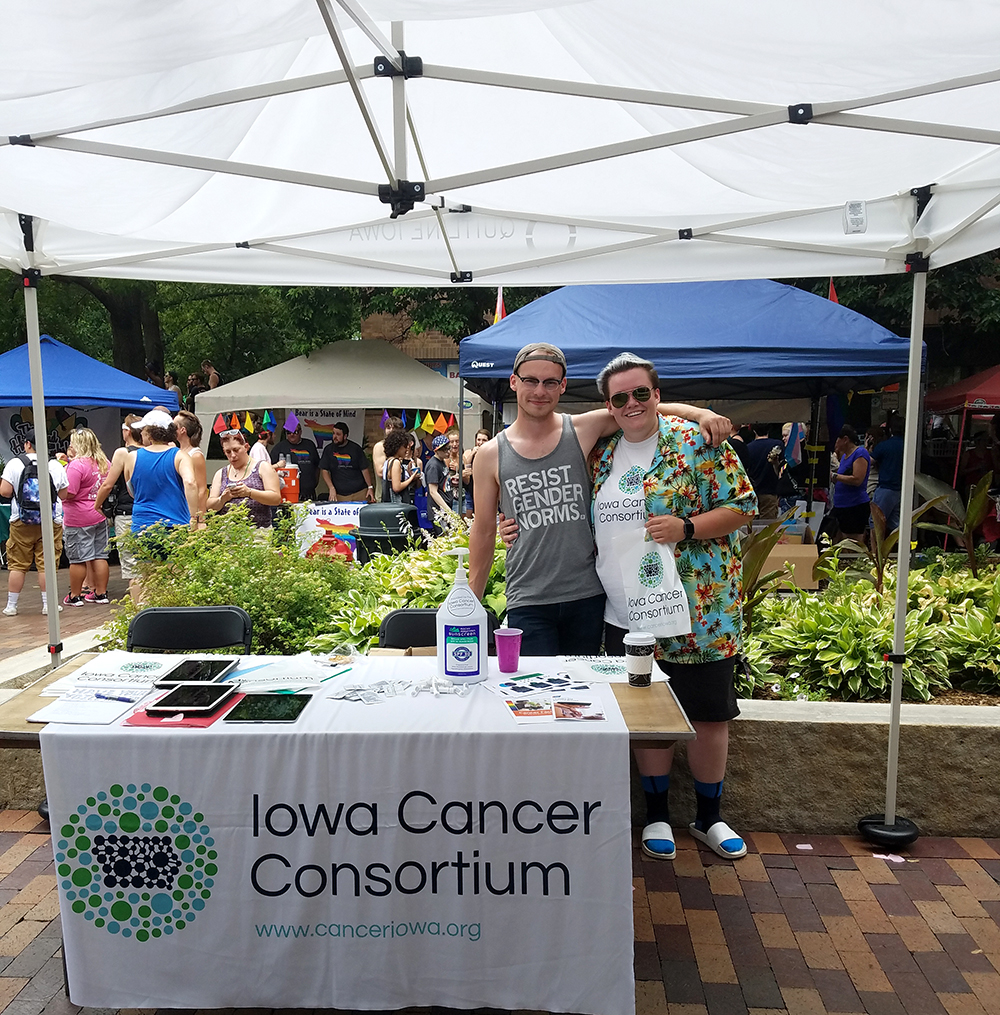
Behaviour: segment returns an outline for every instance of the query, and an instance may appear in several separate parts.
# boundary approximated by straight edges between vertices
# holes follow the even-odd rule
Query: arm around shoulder
[[[497,447],[494,439],[483,446],[476,455],[473,465],[474,493],[474,517],[469,536],[469,576],[470,584],[476,596],[482,599],[493,563],[496,538],[497,513],[500,497],[497,466],[498,460]]]

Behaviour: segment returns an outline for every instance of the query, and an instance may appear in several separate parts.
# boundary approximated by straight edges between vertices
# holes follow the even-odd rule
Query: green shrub
[[[896,567],[886,568],[883,592],[852,579],[849,572],[835,570],[835,555],[826,567],[830,582],[822,594],[800,592],[790,597],[770,598],[761,604],[756,636],[750,640],[750,655],[767,661],[776,673],[794,673],[812,689],[845,701],[888,697],[892,670],[882,657],[892,650]],[[996,625],[1000,599],[1000,580],[994,572],[976,577],[952,561],[937,559],[925,568],[909,574],[902,697],[921,701],[970,680],[980,689],[1000,689],[1000,628]],[[763,671],[766,663],[759,662],[756,669]]]
[[[253,651],[258,654],[295,654],[304,650],[309,639],[331,629],[331,609],[364,580],[338,557],[318,556],[304,559],[291,547],[289,538],[294,516],[270,531],[255,529],[244,507],[237,507],[222,515],[209,514],[207,528],[193,533],[188,528],[160,529],[160,539],[167,552],[167,560],[140,559],[137,564],[144,600],[139,607],[126,598],[106,627],[110,647],[124,648],[129,621],[138,610],[146,606],[238,605],[247,611],[253,621]],[[143,552],[133,537],[123,537],[123,544]]]
[[[379,626],[383,617],[393,609],[408,607],[438,607],[453,587],[456,559],[444,552],[457,546],[468,546],[468,533],[464,523],[459,523],[444,535],[429,540],[425,547],[418,544],[399,554],[374,556],[367,563],[353,567],[359,582],[335,606],[330,615],[331,630],[312,639],[308,646],[315,651],[327,651],[337,644],[349,643],[364,651],[377,644]],[[494,561],[494,566],[483,597],[483,605],[501,619],[505,612],[505,550],[498,540]]]

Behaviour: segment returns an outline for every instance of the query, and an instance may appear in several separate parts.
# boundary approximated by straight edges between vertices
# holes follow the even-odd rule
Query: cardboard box
[[[818,590],[818,580],[813,577],[813,569],[818,557],[818,547],[814,544],[787,544],[777,544],[766,559],[761,572],[763,574],[783,568],[786,561],[795,566],[794,575],[794,586],[802,589],[811,590]],[[792,587],[792,583],[786,582],[782,587]]]

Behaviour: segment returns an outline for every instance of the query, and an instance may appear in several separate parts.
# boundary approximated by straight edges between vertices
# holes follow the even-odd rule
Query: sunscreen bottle
[[[488,646],[486,611],[471,590],[462,559],[469,551],[464,548],[456,548],[445,552],[458,558],[453,587],[437,612],[436,625],[438,674],[456,684],[480,682],[488,676],[487,650]]]

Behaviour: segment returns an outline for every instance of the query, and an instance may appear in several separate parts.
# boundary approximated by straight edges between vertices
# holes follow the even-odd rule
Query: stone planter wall
[[[831,703],[740,701],[741,717],[732,722],[723,815],[735,829],[831,834],[855,833],[858,817],[884,811],[885,798],[889,705]],[[1000,837],[1000,706],[902,705],[896,812],[916,822],[924,835]],[[680,748],[671,788],[671,819],[681,828],[694,818],[693,788]],[[641,789],[633,778],[633,813],[638,824],[643,816]]]

